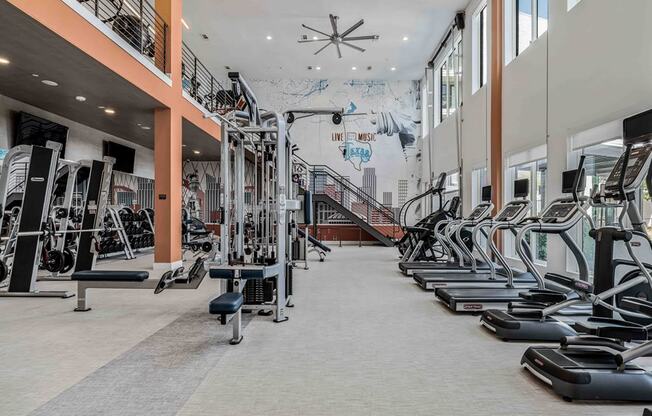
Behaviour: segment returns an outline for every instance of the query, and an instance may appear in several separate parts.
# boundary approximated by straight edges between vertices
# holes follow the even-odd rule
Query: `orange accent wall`
[[[154,110],[155,162],[155,214],[156,240],[155,263],[171,263],[181,260],[181,229],[180,225],[182,198],[182,120],[186,119],[217,140],[221,134],[220,126],[213,121],[203,117],[203,113],[183,97],[181,72],[182,52],[182,0],[156,0],[156,10],[168,24],[166,59],[166,70],[172,81],[170,86],[110,39],[61,0],[8,0],[11,4],[103,65],[161,104],[160,108]]]

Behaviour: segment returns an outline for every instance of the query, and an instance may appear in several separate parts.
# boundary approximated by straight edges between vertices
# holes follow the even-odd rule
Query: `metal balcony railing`
[[[231,91],[224,88],[222,84],[218,81],[185,43],[182,45],[182,85],[184,90],[199,104],[205,108],[211,113],[234,108],[235,104]]]
[[[165,72],[167,58],[166,54],[168,25],[156,11],[152,4],[145,0],[76,0],[89,10],[100,20],[115,32],[133,48],[150,61],[160,70]]]

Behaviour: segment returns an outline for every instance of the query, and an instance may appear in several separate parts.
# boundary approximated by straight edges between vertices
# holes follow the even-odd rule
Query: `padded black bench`
[[[209,304],[209,312],[212,314],[234,314],[240,309],[243,304],[243,294],[236,292],[228,292],[223,294],[212,300]]]
[[[70,280],[77,281],[101,281],[124,282],[141,282],[149,278],[149,273],[145,271],[126,271],[104,270],[89,270],[85,271],[81,271],[73,273]]]
[[[220,315],[220,321],[222,325],[226,325],[228,321],[227,319],[227,315],[233,315],[233,336],[230,342],[233,345],[239,344],[243,338],[241,334],[241,308],[244,302],[242,293],[238,292],[226,292],[210,301],[209,306],[209,313]]]
[[[91,310],[87,303],[87,289],[146,289],[153,288],[157,282],[153,279],[149,280],[149,273],[145,271],[107,270],[87,270],[75,272],[71,275],[71,280],[77,281],[77,306],[74,310],[78,312],[85,312]]]

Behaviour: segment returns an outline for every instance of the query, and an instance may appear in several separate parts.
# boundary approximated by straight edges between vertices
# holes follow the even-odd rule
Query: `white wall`
[[[141,177],[154,178],[154,155],[153,150],[132,143],[128,141],[92,128],[19,101],[0,95],[0,148],[6,149],[12,144],[14,135],[13,112],[24,111],[39,117],[61,124],[69,128],[69,135],[66,147],[66,159],[72,160],[95,159],[101,159],[103,151],[102,144],[103,140],[110,140],[136,149],[135,158],[134,174]]]
[[[561,172],[567,168],[568,139],[575,133],[652,108],[652,49],[649,44],[652,34],[652,3],[648,0],[584,0],[568,12],[565,0],[550,1],[550,16],[548,32],[538,39],[503,69],[503,161],[510,154],[547,143],[548,177],[547,201],[560,195]],[[487,158],[487,91],[490,84],[471,96],[472,28],[472,15],[479,3],[473,0],[467,9],[467,28],[464,34],[464,84],[462,118],[462,158],[464,162],[464,209],[468,214],[471,198],[470,171]],[[552,271],[564,271],[566,267],[565,252],[558,239],[551,239],[548,245],[548,269]],[[455,142],[451,129],[444,123],[433,130],[434,153],[443,152]],[[435,173],[450,168],[450,161],[436,156],[432,162],[432,168]]]

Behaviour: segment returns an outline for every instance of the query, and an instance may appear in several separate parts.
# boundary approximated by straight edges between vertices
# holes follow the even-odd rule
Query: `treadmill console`
[[[527,206],[527,204],[513,204],[513,203],[506,206],[494,219],[495,222],[509,222],[514,220]]]
[[[476,220],[485,216],[487,212],[490,207],[490,204],[479,204],[471,213],[466,219],[472,221]]]
[[[646,145],[632,148],[630,154],[625,174],[624,186],[625,190],[630,190],[638,187],[647,173],[649,165],[650,157],[652,153],[652,143]],[[610,174],[605,184],[605,192],[610,196],[618,195],[620,191],[619,187],[619,183],[621,176],[621,172],[625,154],[623,153],[618,160]]]
[[[549,223],[562,223],[568,221],[575,214],[577,210],[577,206],[575,202],[571,201],[565,202],[566,201],[562,201],[551,204],[548,208],[540,217],[542,222]]]

